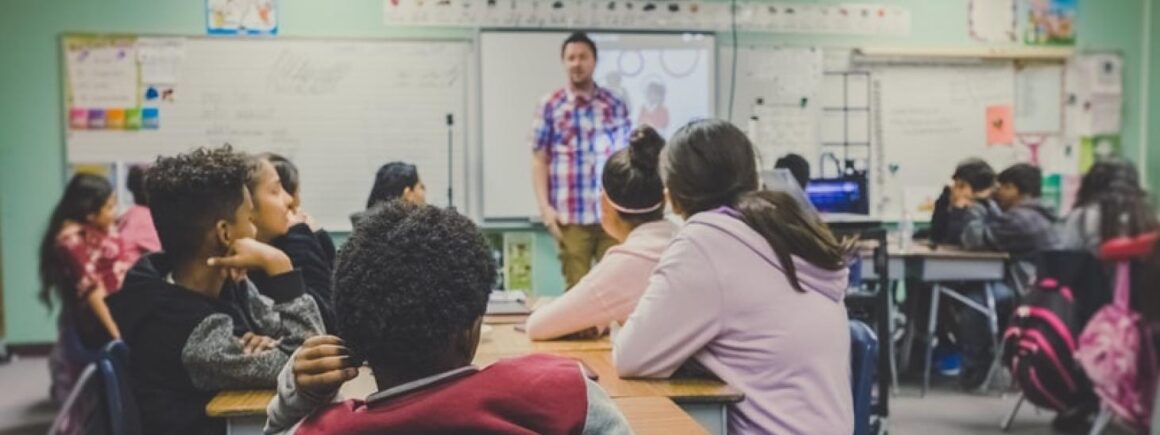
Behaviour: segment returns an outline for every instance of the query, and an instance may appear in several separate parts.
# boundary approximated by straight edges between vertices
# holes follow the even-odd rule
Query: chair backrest
[[[48,435],[106,435],[111,434],[102,378],[98,373],[96,364],[89,364],[81,373],[49,429]]]
[[[870,413],[872,405],[872,388],[874,384],[878,351],[878,340],[871,328],[860,320],[850,319],[849,323],[851,350],[851,377],[855,423],[854,435],[865,435],[870,433]]]
[[[104,382],[107,408],[109,412],[112,435],[141,435],[140,414],[129,379],[129,351],[127,345],[119,340],[108,343],[103,349],[96,364]]]

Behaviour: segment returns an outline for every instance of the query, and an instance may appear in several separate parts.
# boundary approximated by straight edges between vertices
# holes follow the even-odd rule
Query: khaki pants
[[[615,245],[617,241],[605,233],[600,224],[594,225],[560,225],[562,237],[558,242],[559,256],[566,283],[566,288],[570,289],[586,275],[594,262],[599,261],[607,249]]]

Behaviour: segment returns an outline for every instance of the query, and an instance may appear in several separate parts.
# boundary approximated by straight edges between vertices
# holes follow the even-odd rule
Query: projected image
[[[592,38],[597,42],[600,58],[594,75],[599,85],[609,89],[627,105],[634,125],[650,125],[666,138],[687,122],[712,116],[713,99],[712,90],[712,40],[703,35],[668,36],[651,44],[650,35],[593,34]]]

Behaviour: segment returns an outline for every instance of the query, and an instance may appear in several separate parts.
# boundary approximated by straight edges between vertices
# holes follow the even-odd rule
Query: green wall
[[[0,40],[0,155],[0,250],[3,260],[4,316],[8,341],[15,344],[52,341],[55,333],[51,314],[36,301],[36,244],[48,215],[64,183],[60,74],[58,38],[62,32],[115,32],[199,35],[204,33],[203,0],[8,0],[0,17],[0,28],[6,33]],[[1137,156],[1140,123],[1142,22],[1143,0],[1083,0],[1079,21],[1080,49],[1120,51],[1126,59],[1125,155]],[[281,36],[306,37],[472,37],[473,31],[458,29],[390,29],[382,24],[382,0],[281,0]],[[743,43],[818,45],[822,47],[882,45],[932,46],[937,47],[975,45],[967,36],[966,0],[877,0],[881,3],[905,5],[914,13],[911,38],[744,34],[740,38]],[[536,286],[541,293],[556,293],[562,287],[552,241],[542,233],[537,237]],[[1160,104],[1160,89],[1152,88],[1148,96]],[[1160,122],[1151,122],[1152,137],[1159,137]],[[1151,158],[1153,169],[1160,169],[1160,151]],[[1152,52],[1160,48],[1154,33]],[[1160,113],[1152,112],[1151,121],[1160,120]],[[1153,65],[1153,78],[1160,69]],[[838,0],[824,0],[828,3],[842,3]]]

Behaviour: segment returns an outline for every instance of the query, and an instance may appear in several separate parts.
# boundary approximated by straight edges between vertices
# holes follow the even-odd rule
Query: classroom
[[[304,0],[13,0],[0,15],[0,96],[0,434],[610,433],[665,434],[1160,434],[1160,284],[1160,137],[1160,5],[1151,0],[348,0],[336,3]]]

